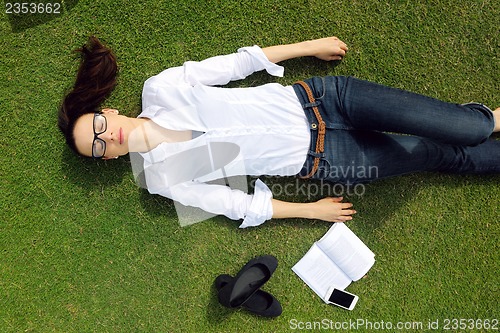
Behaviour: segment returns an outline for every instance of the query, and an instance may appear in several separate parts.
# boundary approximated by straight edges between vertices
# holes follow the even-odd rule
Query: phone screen
[[[329,299],[330,302],[337,304],[343,307],[348,308],[350,307],[355,297],[355,296],[352,295],[344,292],[343,291],[338,289],[334,289]]]

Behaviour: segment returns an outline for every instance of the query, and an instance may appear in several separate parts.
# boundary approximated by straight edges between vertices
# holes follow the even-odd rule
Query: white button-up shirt
[[[273,83],[257,87],[243,88],[223,88],[214,86],[224,85],[233,80],[243,79],[254,72],[264,70],[275,76],[283,76],[284,68],[269,61],[259,46],[240,48],[237,53],[210,58],[199,62],[190,61],[179,67],[170,68],[147,80],[144,85],[142,97],[143,111],[139,117],[148,118],[164,128],[175,130],[190,130],[204,133],[188,141],[161,144],[147,153],[142,153],[145,180],[149,192],[170,198],[186,206],[198,207],[207,212],[217,215],[224,215],[232,219],[244,219],[240,227],[257,226],[272,217],[271,190],[262,182],[257,180],[253,195],[225,185],[211,184],[206,182],[227,177],[246,175],[296,175],[301,169],[305,161],[311,140],[306,116],[292,87]]]

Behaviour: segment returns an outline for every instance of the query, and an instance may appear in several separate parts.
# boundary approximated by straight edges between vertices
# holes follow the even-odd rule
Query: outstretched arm
[[[344,222],[352,220],[352,215],[356,213],[356,211],[352,209],[352,203],[343,203],[341,198],[335,198],[327,197],[315,202],[307,203],[298,203],[286,202],[275,199],[272,198],[273,218],[300,218],[317,219],[332,222]]]
[[[294,58],[306,56],[314,56],[320,59],[328,61],[336,60],[340,60],[345,56],[348,49],[347,45],[342,41],[336,37],[328,37],[320,39],[306,41],[293,44],[280,45],[268,47],[262,49],[267,58],[272,62],[275,63]]]

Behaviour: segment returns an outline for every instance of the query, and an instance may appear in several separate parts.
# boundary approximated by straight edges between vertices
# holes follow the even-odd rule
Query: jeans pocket
[[[321,180],[327,180],[331,182],[339,182],[340,178],[334,173],[332,173],[333,168],[332,167],[331,162],[326,158],[320,158],[320,160],[317,171],[316,172],[313,176],[312,178],[314,179]]]

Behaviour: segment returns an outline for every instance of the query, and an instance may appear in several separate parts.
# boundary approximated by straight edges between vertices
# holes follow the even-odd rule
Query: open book
[[[356,281],[362,278],[369,270],[373,265],[375,261],[374,254],[344,223],[335,223],[323,237],[313,245],[300,261],[291,268],[323,301],[330,287],[334,286],[339,289],[345,289],[352,281]]]

